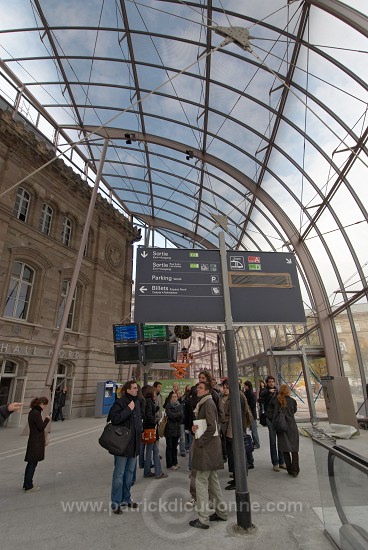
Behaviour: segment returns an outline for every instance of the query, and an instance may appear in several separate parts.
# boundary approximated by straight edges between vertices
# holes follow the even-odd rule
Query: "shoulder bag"
[[[111,454],[118,456],[123,456],[131,438],[131,431],[127,428],[123,426],[110,424],[112,423],[108,422],[105,427],[98,441],[100,445],[104,448]]]
[[[146,444],[150,444],[155,442],[156,440],[156,429],[154,428],[147,428],[145,429],[144,429],[141,435],[141,439],[142,443]]]
[[[276,432],[276,433],[280,433],[287,432],[288,428],[288,425],[285,413],[285,410],[282,408],[275,408],[275,412],[272,421],[272,425]]]
[[[267,419],[266,415],[264,411],[262,411],[260,415],[260,416],[259,420],[261,425],[263,426],[267,426]]]
[[[165,412],[158,426],[158,433],[159,437],[164,437],[165,430],[168,420],[167,414]]]
[[[254,449],[254,445],[253,440],[250,434],[243,433],[244,445],[246,453],[247,454],[253,453]]]

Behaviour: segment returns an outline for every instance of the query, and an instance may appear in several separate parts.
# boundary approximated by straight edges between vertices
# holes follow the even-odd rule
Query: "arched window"
[[[63,244],[66,246],[70,246],[72,229],[72,222],[68,217],[64,217],[62,233],[61,239]]]
[[[49,235],[51,230],[51,226],[53,214],[53,210],[50,205],[49,205],[45,203],[43,205],[41,214],[40,219],[40,224],[39,228],[42,233],[46,235]]]
[[[16,261],[14,263],[6,302],[4,316],[20,319],[27,320],[34,281],[34,270],[26,264]]]
[[[17,193],[16,199],[14,207],[14,214],[18,220],[25,222],[28,214],[30,199],[30,194],[26,190],[19,186]]]
[[[57,316],[56,326],[59,327],[61,322],[62,316],[64,312],[66,301],[70,286],[70,282],[66,280],[63,280],[62,285],[60,299]],[[74,328],[76,307],[77,293],[77,288],[76,286],[74,293],[73,299],[71,305],[68,317],[66,328],[73,330]]]

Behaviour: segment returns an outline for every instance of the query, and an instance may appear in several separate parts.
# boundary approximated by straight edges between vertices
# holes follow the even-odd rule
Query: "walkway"
[[[190,496],[188,491],[189,483],[186,458],[180,458],[180,469],[175,472],[169,471],[169,478],[161,480],[142,479],[142,470],[138,470],[136,483],[132,492],[134,500],[141,503],[139,511],[127,511],[119,516],[109,513],[109,500],[113,458],[97,444],[104,423],[103,419],[81,418],[53,424],[45,461],[39,464],[35,479],[42,489],[37,493],[25,494],[21,489],[25,464],[23,460],[27,440],[17,428],[0,428],[1,547],[16,550],[40,550],[54,548],[58,550],[95,550],[128,548],[137,549],[158,547],[162,550],[172,550],[174,544],[203,544],[212,550],[245,549],[260,550],[266,548],[279,549],[328,550],[332,548],[323,533],[323,526],[317,516],[320,501],[312,443],[310,439],[301,437],[301,476],[292,479],[285,471],[273,472],[269,457],[267,429],[260,427],[261,449],[254,452],[256,468],[249,473],[249,487],[253,510],[252,519],[258,530],[252,535],[235,535],[232,528],[236,522],[234,491],[224,491],[225,498],[232,507],[228,522],[214,525],[207,531],[190,528],[187,523],[197,515],[183,505]],[[361,439],[343,443],[361,452],[363,448],[367,448],[368,432],[362,432]],[[219,474],[223,488],[229,478],[225,469]]]

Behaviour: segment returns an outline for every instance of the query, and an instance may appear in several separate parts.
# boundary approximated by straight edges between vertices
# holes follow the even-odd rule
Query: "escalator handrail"
[[[325,448],[328,452],[328,472],[331,491],[336,509],[341,522],[344,525],[349,523],[344,511],[343,506],[341,505],[335,480],[334,463],[336,458],[338,458],[364,473],[368,476],[368,462],[360,455],[344,447],[335,445],[333,446],[328,445],[313,437],[312,438],[313,442]],[[361,460],[357,460],[358,456]]]
[[[333,448],[343,453],[357,462],[367,467],[368,467],[368,459],[359,454],[354,451],[343,446],[337,445],[336,444]]]
[[[332,446],[327,444],[320,440],[312,436],[312,441],[320,446],[325,448],[329,453],[336,456],[345,462],[346,462],[357,469],[368,475],[368,466],[354,459],[338,449],[336,445]]]

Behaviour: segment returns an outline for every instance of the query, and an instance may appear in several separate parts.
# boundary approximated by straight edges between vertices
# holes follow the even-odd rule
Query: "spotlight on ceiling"
[[[186,150],[186,160],[190,160],[193,159],[193,151],[189,150]]]
[[[130,145],[132,142],[131,138],[131,134],[127,133],[123,136],[126,138],[126,144]]]

